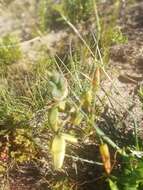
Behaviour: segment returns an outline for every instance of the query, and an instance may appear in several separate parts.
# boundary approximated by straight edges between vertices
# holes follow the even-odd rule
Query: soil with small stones
[[[137,94],[138,90],[143,83],[143,2],[140,1],[135,4],[131,5],[125,9],[121,18],[120,22],[122,29],[122,30],[128,38],[128,42],[126,44],[113,46],[111,49],[111,65],[112,71],[116,69],[116,74],[112,76],[114,81],[116,81],[115,84],[119,91],[122,96],[116,94],[115,97],[124,107],[135,115],[137,122],[138,122],[140,134],[143,138],[142,133],[143,135],[143,118],[141,105]],[[131,108],[132,107],[131,111],[129,108]]]
[[[124,120],[126,126],[130,125],[130,113],[133,113],[136,117],[137,122],[139,126],[140,137],[143,138],[143,116],[141,106],[137,94],[138,89],[143,82],[143,1],[137,1],[137,2],[129,6],[124,5],[119,22],[123,32],[128,37],[128,41],[126,44],[116,45],[111,47],[110,69],[107,71],[112,81],[113,82],[106,81],[102,83],[106,90],[110,89],[112,98],[116,100],[112,105],[116,112],[122,112],[125,116]],[[67,159],[71,166],[71,170],[59,174],[53,174],[52,171],[43,171],[33,164],[27,162],[25,165],[21,165],[10,173],[6,178],[4,182],[6,186],[2,187],[5,190],[50,190],[50,186],[49,182],[53,175],[63,178],[69,176],[70,180],[72,179],[71,184],[77,183],[80,190],[96,189],[98,184],[98,190],[103,189],[105,185],[99,175],[102,172],[100,167],[94,167],[94,165],[89,164],[79,161],[72,163],[70,159]],[[36,7],[33,1],[27,1],[16,0],[14,1],[10,1],[9,6],[5,6],[3,2],[0,5],[0,35],[3,36],[10,32],[17,35],[21,38],[23,50],[29,58],[31,60],[35,58],[35,49],[40,43],[47,44],[49,51],[51,52],[55,51],[55,44],[60,43],[61,38],[63,41],[67,36],[66,32],[62,31],[56,32],[51,32],[42,38],[31,41],[31,33],[35,24],[36,15],[35,14]],[[92,145],[88,142],[87,144],[85,143],[77,154],[88,160],[95,160],[94,156],[96,152],[98,154],[96,145]],[[114,118],[112,114],[108,117],[106,114],[102,117],[111,123],[115,123],[116,118]],[[123,131],[117,134],[115,130],[115,136],[121,139]],[[117,89],[116,91],[113,87],[113,84]],[[110,134],[111,129],[106,132]],[[123,132],[128,135],[127,131]],[[98,124],[102,126],[102,122]],[[129,110],[129,114],[126,110]],[[111,106],[109,102],[109,107]]]

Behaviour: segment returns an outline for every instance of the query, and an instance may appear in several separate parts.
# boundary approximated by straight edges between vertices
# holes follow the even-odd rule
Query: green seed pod
[[[59,124],[58,126],[59,122],[59,112],[57,107],[55,107],[51,108],[51,110],[49,112],[48,117],[48,121],[50,125],[55,132],[57,132],[59,128]]]
[[[61,135],[56,135],[53,141],[52,146],[52,150],[51,148],[53,158],[53,162],[55,170],[60,170],[62,167],[64,160],[65,155],[66,143],[64,137]]]

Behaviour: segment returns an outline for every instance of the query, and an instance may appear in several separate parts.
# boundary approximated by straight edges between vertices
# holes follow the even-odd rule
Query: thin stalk
[[[82,36],[74,25],[69,21],[68,20],[62,13],[61,15],[62,17],[68,25],[72,28],[79,38],[83,43],[88,50],[90,52],[91,56],[95,58],[94,54],[89,46],[85,40]]]
[[[92,164],[97,165],[98,165],[102,166],[104,164],[102,163],[90,160],[84,159],[79,157],[66,154],[65,155],[66,157],[74,159],[75,161],[79,161]]]
[[[138,132],[138,128],[137,121],[135,120],[133,120],[134,124],[134,128],[135,138],[135,143],[137,151],[139,151],[140,150],[139,145]]]
[[[94,125],[94,127],[98,136],[100,137],[98,138],[101,138],[105,141],[112,146],[112,147],[120,152],[119,150],[121,150],[119,146],[117,145],[108,137],[107,136],[100,128]]]

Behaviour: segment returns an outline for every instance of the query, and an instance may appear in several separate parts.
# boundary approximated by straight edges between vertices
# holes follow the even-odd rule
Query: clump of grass
[[[38,24],[37,28],[38,32],[43,33],[45,33],[50,30],[54,28],[54,29],[59,27],[58,26],[62,23],[59,24],[58,20],[60,20],[60,15],[56,9],[54,8],[57,4],[58,3],[51,1],[53,0],[46,1],[48,0],[42,0],[39,2],[38,11],[37,9],[38,15],[37,14],[38,18]],[[58,4],[60,4],[59,2]]]
[[[0,152],[0,156],[2,164],[9,163],[13,160],[17,162],[22,162],[27,161],[32,159],[36,153],[36,147],[32,139],[32,128],[30,128],[28,123],[27,122],[32,116],[33,113],[32,110],[28,104],[30,103],[25,103],[26,99],[24,99],[24,97],[17,96],[14,89],[8,85],[8,84],[5,79],[5,83],[3,80],[3,85],[1,80],[0,93],[0,120],[1,130],[0,135],[1,141]],[[6,165],[5,170],[7,167]]]
[[[19,42],[18,38],[12,35],[8,35],[4,36],[4,37],[0,39],[0,64],[3,65],[9,65],[14,63],[21,59],[22,55],[21,48],[20,50]]]
[[[41,0],[39,3],[38,18],[38,23],[39,29],[41,32],[45,32],[47,29],[47,11],[49,11],[48,8],[50,9],[50,6],[49,8],[48,4],[46,0]]]
[[[71,23],[76,24],[80,23],[84,21],[86,21],[87,22],[90,17],[91,19],[91,16],[93,16],[94,7],[93,6],[93,1],[91,0],[71,0],[73,1],[67,0],[63,0],[62,3],[62,7],[63,13]]]
[[[94,10],[93,1],[89,0],[71,0],[73,1],[68,0],[64,0],[57,2],[42,0],[41,0],[39,4],[38,15],[38,30],[43,33],[47,31],[52,28],[56,29],[64,26],[64,24],[63,20],[60,15],[62,13],[71,23],[75,24],[75,25],[86,21],[86,22],[91,18],[93,17]]]

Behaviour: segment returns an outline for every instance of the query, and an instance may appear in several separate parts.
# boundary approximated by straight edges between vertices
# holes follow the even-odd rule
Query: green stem
[[[115,144],[110,138],[105,135],[105,134],[99,127],[95,126],[94,127],[96,131],[96,132],[100,138],[101,138],[113,147],[114,149],[119,150],[121,150],[120,147]],[[120,152],[121,151],[119,151],[119,152]]]
[[[139,147],[138,134],[138,129],[137,131],[138,125],[137,127],[137,122],[134,118],[133,123],[134,121],[134,129],[135,137],[135,141],[136,149],[139,151],[140,148]]]

